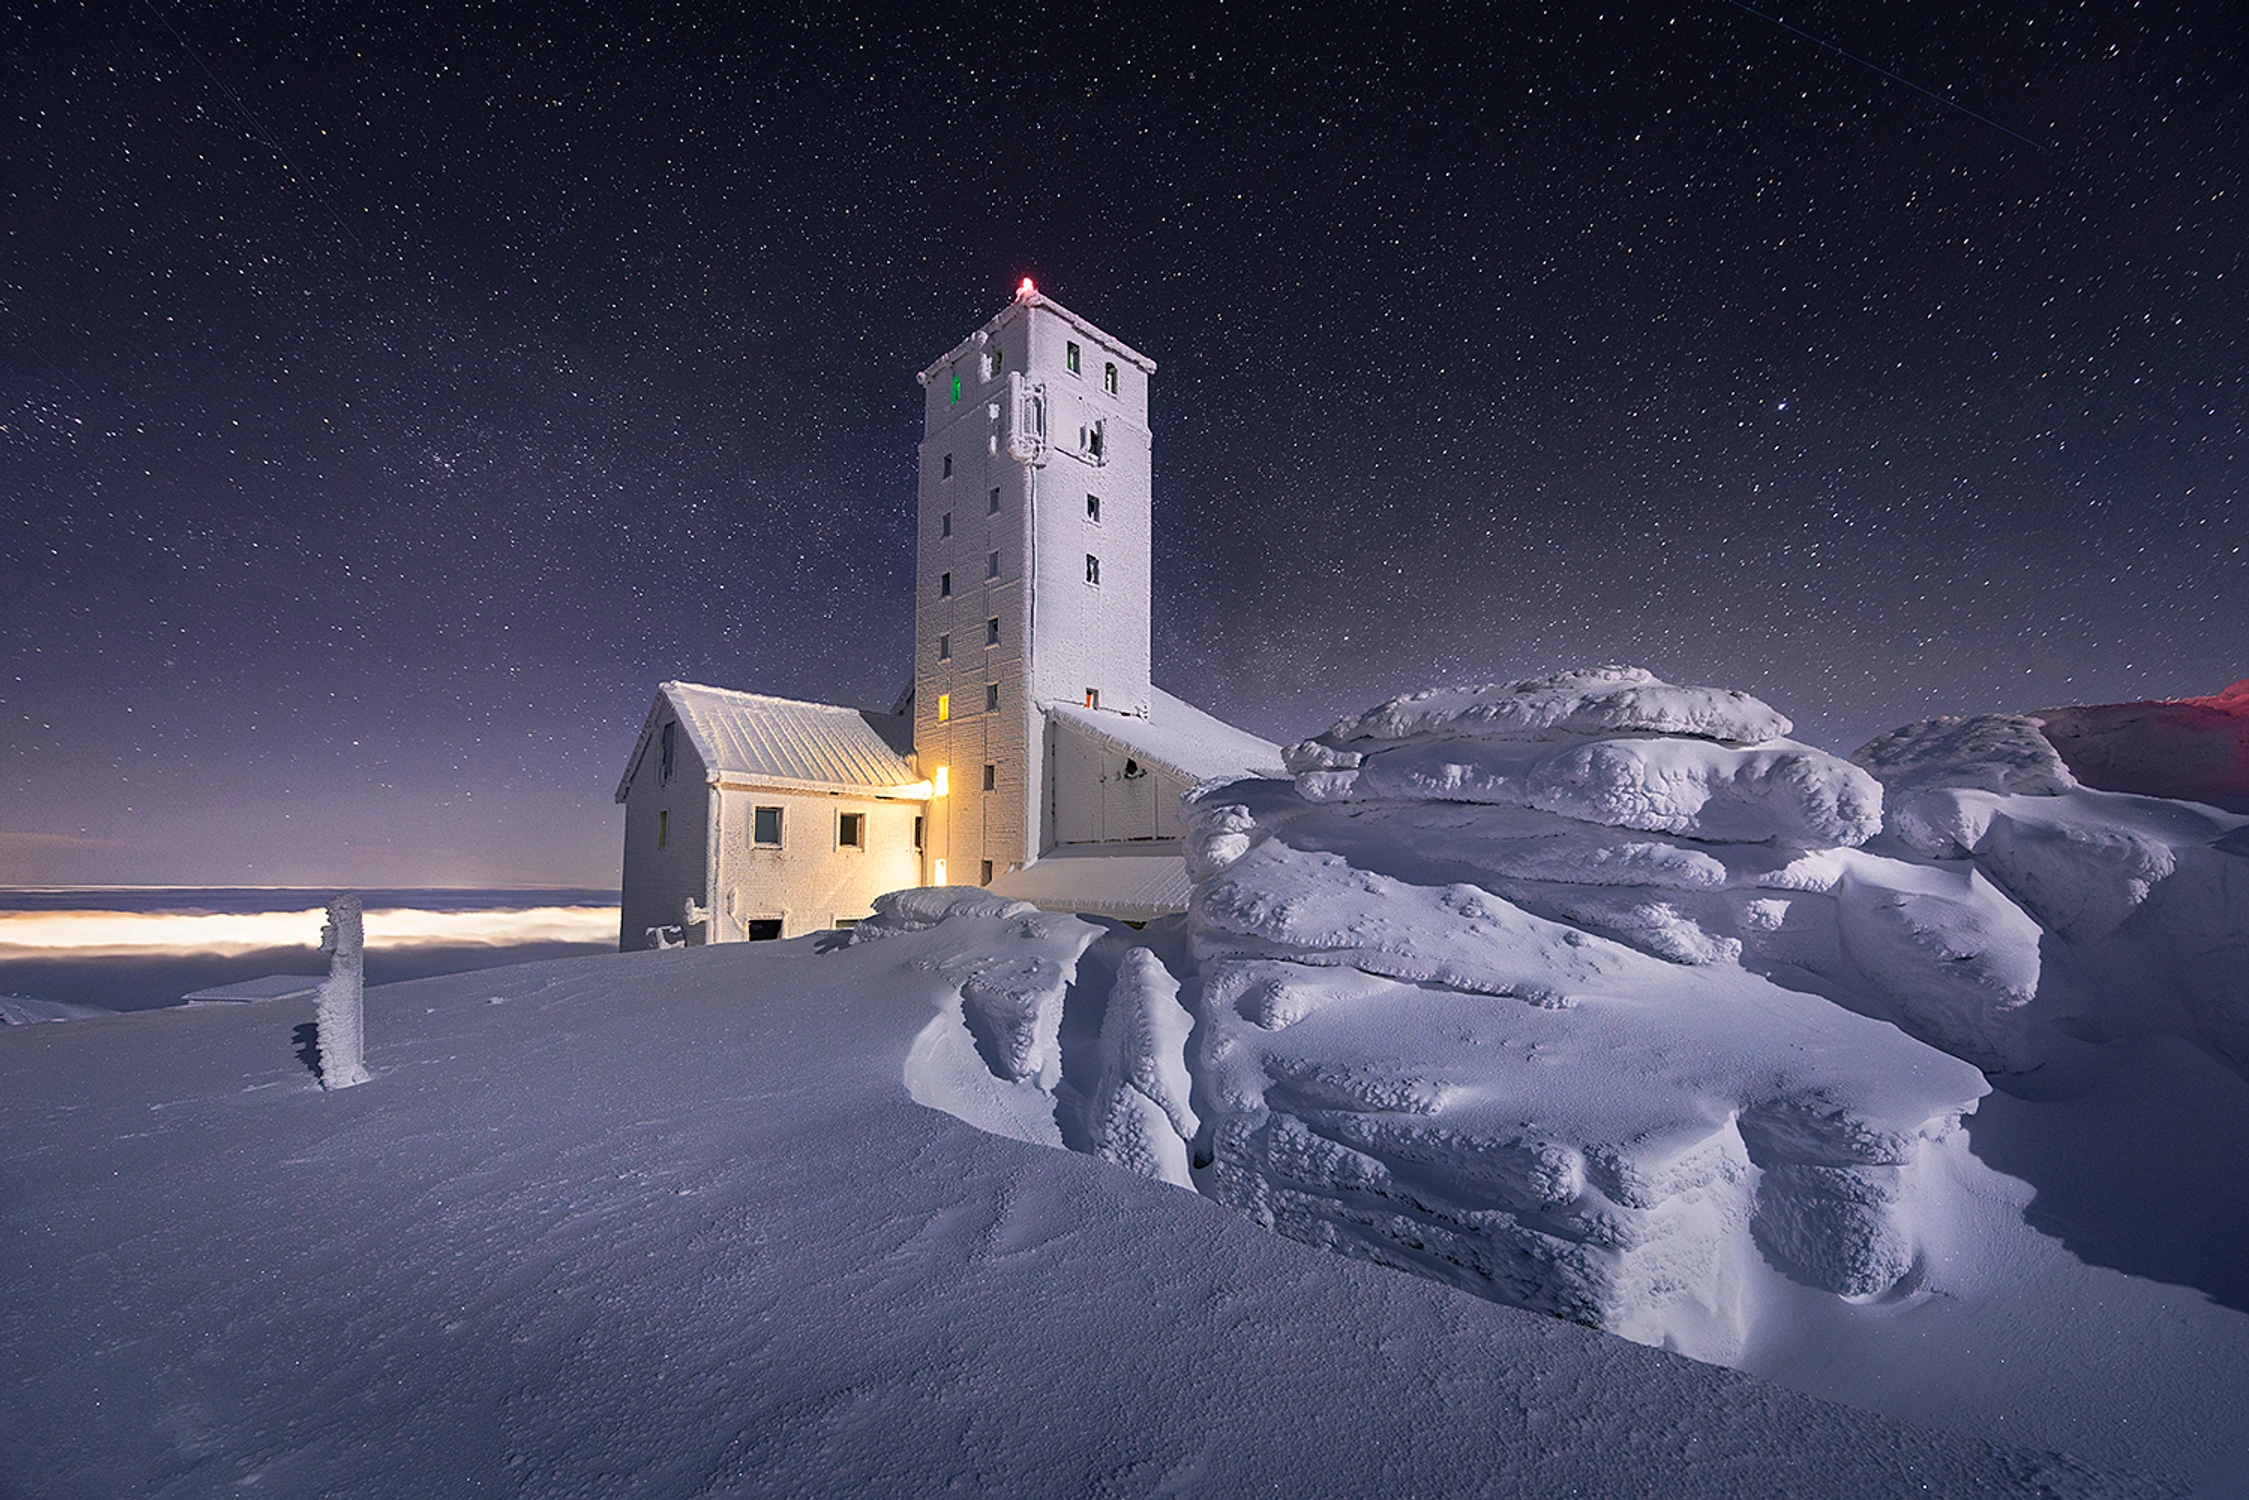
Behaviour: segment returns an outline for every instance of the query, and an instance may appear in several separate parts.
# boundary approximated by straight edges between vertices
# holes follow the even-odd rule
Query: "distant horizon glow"
[[[244,913],[179,913],[84,910],[0,913],[0,962],[62,957],[118,957],[186,953],[230,955],[297,946],[316,954],[326,911],[314,906],[300,911]],[[544,943],[614,944],[617,935],[618,907],[580,905],[468,911],[391,907],[364,913],[369,950],[411,947],[502,947]]]

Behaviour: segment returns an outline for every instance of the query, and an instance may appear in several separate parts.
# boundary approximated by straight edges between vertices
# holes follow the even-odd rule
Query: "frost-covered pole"
[[[331,898],[320,950],[331,955],[330,974],[318,992],[317,1037],[323,1086],[332,1090],[349,1087],[371,1080],[363,1062],[363,925],[361,897],[350,892]]]

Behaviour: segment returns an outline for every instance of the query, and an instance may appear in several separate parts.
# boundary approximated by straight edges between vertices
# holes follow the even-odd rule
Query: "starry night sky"
[[[657,682],[668,677],[886,708],[908,674],[917,369],[982,323],[1022,277],[1156,358],[1156,675],[1162,684],[1262,734],[1289,740],[1400,690],[1617,660],[1759,693],[1835,750],[1917,716],[2208,693],[2249,674],[2249,499],[2244,496],[2249,114],[2242,8],[2220,3],[1836,4],[1462,7],[1405,12],[1113,7],[754,8],[754,18],[628,7],[137,4],[15,6],[7,27],[0,280],[0,883],[612,883],[620,819],[609,798]]]

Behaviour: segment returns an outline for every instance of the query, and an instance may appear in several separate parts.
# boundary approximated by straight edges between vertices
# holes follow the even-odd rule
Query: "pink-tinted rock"
[[[2249,813],[2249,678],[2209,697],[2035,710],[2031,716],[2042,722],[2042,731],[2081,784],[2098,789],[2195,801],[2236,813]]]

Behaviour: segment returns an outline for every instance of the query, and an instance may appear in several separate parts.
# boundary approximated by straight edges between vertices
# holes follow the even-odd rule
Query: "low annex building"
[[[1141,920],[1183,909],[1187,893],[1179,796],[1200,782],[1278,768],[1279,749],[1155,687],[1150,680],[1152,469],[1147,395],[1154,362],[1025,284],[1007,308],[918,375],[926,400],[919,468],[913,681],[891,715],[675,682],[661,686],[615,796],[627,808],[621,947],[786,937],[855,922],[881,892],[919,885],[975,884],[1049,908]]]

